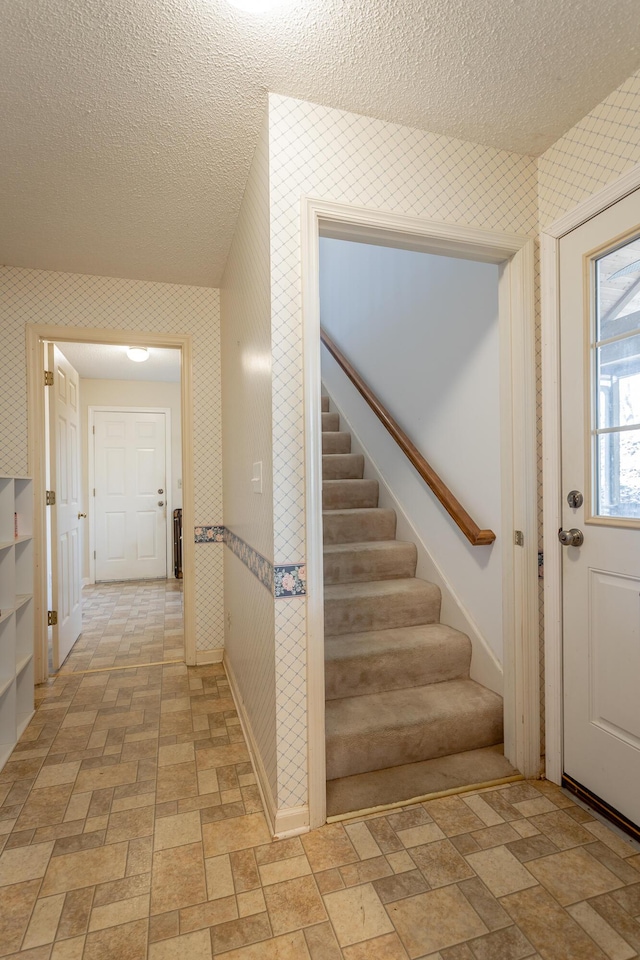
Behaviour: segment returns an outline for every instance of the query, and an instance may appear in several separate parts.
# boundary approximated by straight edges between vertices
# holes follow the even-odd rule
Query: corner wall
[[[275,564],[303,563],[306,554],[305,531],[303,378],[302,373],[301,197],[306,196],[442,221],[535,236],[537,229],[537,186],[535,161],[530,158],[272,94],[269,99],[271,291],[273,371],[274,540]],[[278,757],[283,758],[279,768],[278,799],[282,807],[307,803],[306,610],[303,596],[276,602],[275,644],[276,649]]]
[[[5,376],[0,387],[0,471],[12,475],[26,475],[29,471],[27,460],[27,398],[25,324],[33,323],[85,328],[119,329],[163,333],[190,333],[193,339],[195,523],[199,526],[213,526],[222,522],[219,320],[219,295],[217,289],[17,268],[0,266],[0,325]],[[196,545],[196,651],[206,654],[222,647],[223,619],[222,545],[213,541]]]
[[[253,159],[221,287],[222,422],[226,544],[224,567],[225,625],[225,661],[257,764],[263,792],[272,820],[277,803],[277,757],[276,744],[273,557],[272,404],[271,310],[270,292],[268,129],[265,120]],[[262,463],[262,493],[255,492],[251,483],[254,463]]]
[[[636,71],[622,84],[549,148],[538,160],[539,184],[539,218],[542,229],[603,188],[640,162],[640,71]]]

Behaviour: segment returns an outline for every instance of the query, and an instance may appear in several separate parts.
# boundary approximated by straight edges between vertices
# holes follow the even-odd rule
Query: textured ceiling
[[[637,0],[372,0],[291,0],[269,16],[253,17],[229,7],[224,0],[3,0],[0,36],[0,224],[0,262],[29,267],[210,286],[220,282],[268,90],[518,152],[539,154],[640,66],[640,19]]]
[[[180,382],[180,350],[166,348],[149,348],[150,358],[142,363],[131,361],[126,354],[127,346],[73,342],[57,344],[60,350],[82,378],[91,379],[126,380],[172,382]]]

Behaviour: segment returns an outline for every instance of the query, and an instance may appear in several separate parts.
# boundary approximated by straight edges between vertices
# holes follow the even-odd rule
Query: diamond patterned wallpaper
[[[271,94],[269,98],[269,151],[271,222],[271,280],[273,395],[274,563],[297,563],[305,557],[304,448],[302,356],[300,221],[301,195],[535,236],[537,228],[537,198],[536,165],[532,159]],[[306,772],[306,712],[299,691],[305,690],[306,626],[304,600],[291,599],[276,608],[276,662],[279,806],[304,803],[307,797]]]
[[[640,70],[627,80],[572,128],[539,158],[539,216],[541,226],[548,225],[640,162]]]
[[[213,289],[5,267],[0,267],[0,324],[5,375],[0,390],[0,471],[18,475],[27,473],[27,413],[25,323],[42,323],[89,328],[127,329],[171,333],[192,333],[194,343],[194,431],[195,519],[197,524],[222,522],[222,506],[219,331],[219,294]],[[223,618],[221,570],[214,557],[222,552],[222,545],[199,546],[196,551],[196,586],[197,650],[209,650],[222,646]],[[218,581],[210,580],[217,573]]]

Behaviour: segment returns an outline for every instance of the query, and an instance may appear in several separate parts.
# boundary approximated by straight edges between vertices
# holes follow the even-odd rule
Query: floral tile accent
[[[274,566],[274,594],[275,598],[282,598],[306,595],[306,564],[284,564]]]
[[[306,595],[306,567],[305,563],[295,564],[284,564],[275,566],[251,546],[223,525],[195,526],[195,543],[224,542],[266,588],[273,592],[275,598],[282,598]]]
[[[261,582],[271,592],[274,588],[274,569],[273,564],[247,543],[235,534],[229,528],[225,528],[225,542],[229,548]]]
[[[195,527],[195,543],[216,542],[225,542],[225,529],[223,525],[214,525],[212,526],[199,526]]]
[[[304,597],[307,592],[307,568],[305,563],[279,563],[274,568],[274,595],[276,598],[283,597]]]

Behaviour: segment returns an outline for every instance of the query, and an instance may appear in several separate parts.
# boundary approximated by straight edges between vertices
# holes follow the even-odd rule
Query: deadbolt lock
[[[581,507],[584,499],[582,493],[576,490],[572,490],[567,496],[567,502],[570,507],[575,509]]]
[[[157,494],[163,494],[163,489],[161,488],[159,488],[157,492],[159,493]]]

